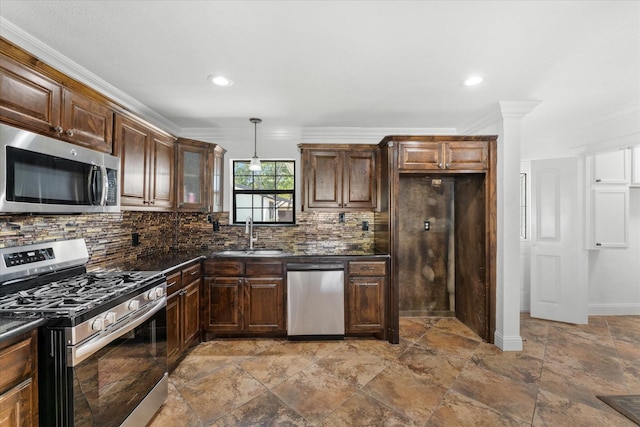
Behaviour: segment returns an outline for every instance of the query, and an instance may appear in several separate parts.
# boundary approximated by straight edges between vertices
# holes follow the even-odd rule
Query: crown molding
[[[457,130],[454,128],[366,128],[344,127],[311,127],[307,128],[302,128],[301,142],[306,143],[335,143],[339,142],[348,143],[360,143],[377,144],[385,137],[391,135],[457,135]]]
[[[532,100],[528,101],[499,101],[500,111],[503,118],[522,118],[528,114],[539,105],[540,105],[541,101],[536,100]]]
[[[180,133],[180,127],[104,80],[89,71],[38,39],[32,36],[4,18],[0,17],[0,36],[21,47],[47,64],[70,77],[100,92],[104,95],[150,123],[168,132],[175,134]]]
[[[621,108],[603,115],[602,116],[583,125],[586,130],[598,126],[602,126],[611,123],[611,127],[622,121],[628,120],[624,123],[635,123],[636,130],[633,130],[629,133],[608,138],[571,147],[570,152],[576,155],[587,155],[605,151],[627,148],[640,145],[640,104],[633,104]]]
[[[534,101],[500,101],[494,106],[490,112],[469,123],[461,128],[464,135],[471,135],[476,134],[491,126],[502,123],[505,118],[521,118],[525,116],[538,106],[542,101],[532,100]]]
[[[611,138],[594,143],[577,146],[571,148],[570,153],[577,155],[588,155],[608,151],[613,151],[613,150],[629,148],[636,146],[640,146],[640,132],[630,134]]]
[[[264,128],[259,130],[258,135],[261,140],[281,141],[294,140],[300,143],[359,143],[378,144],[385,136],[392,135],[457,135],[455,128],[365,128],[343,127],[290,127],[288,128]],[[180,136],[190,138],[217,143],[227,142],[231,139],[254,137],[252,129],[245,127],[227,127],[223,128],[183,128]]]

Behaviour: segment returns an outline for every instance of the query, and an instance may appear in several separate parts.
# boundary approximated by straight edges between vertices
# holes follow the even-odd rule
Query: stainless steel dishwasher
[[[344,339],[344,265],[340,263],[288,263],[287,268],[287,316],[288,321],[287,332],[289,339]]]

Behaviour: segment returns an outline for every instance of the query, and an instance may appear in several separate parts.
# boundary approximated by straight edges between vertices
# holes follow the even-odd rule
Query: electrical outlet
[[[429,231],[430,229],[430,221],[424,221],[424,229],[425,231]]]
[[[362,231],[368,231],[369,229],[369,222],[367,221],[362,221]]]
[[[339,213],[339,221],[340,223],[344,223],[345,221],[345,213]]]
[[[132,238],[132,246],[138,246],[140,242],[139,241],[139,233],[137,232],[133,232],[131,236]]]

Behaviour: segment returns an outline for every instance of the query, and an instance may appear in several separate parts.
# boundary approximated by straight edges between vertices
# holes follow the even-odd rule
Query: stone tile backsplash
[[[16,246],[46,241],[81,238],[86,239],[90,258],[87,268],[91,270],[115,266],[138,258],[162,254],[172,250],[185,251],[201,250],[210,251],[248,247],[248,236],[243,225],[229,225],[229,212],[212,214],[212,219],[219,221],[220,229],[214,232],[212,224],[207,221],[208,215],[203,213],[147,212],[123,211],[119,213],[78,215],[48,215],[44,216],[26,215],[0,216],[0,247]],[[296,226],[254,226],[254,232],[259,240],[253,245],[257,248],[277,248],[298,253],[327,254],[338,252],[371,252],[374,246],[374,224],[372,212],[346,212],[344,222],[340,222],[338,213],[312,212],[296,212]],[[132,246],[132,233],[139,233],[139,245]],[[362,221],[368,221],[369,231],[362,231]]]

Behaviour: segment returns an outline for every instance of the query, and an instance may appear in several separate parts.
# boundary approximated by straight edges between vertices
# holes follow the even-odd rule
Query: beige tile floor
[[[590,317],[588,325],[577,326],[538,320],[523,315],[521,325],[524,348],[523,352],[502,352],[494,346],[483,342],[454,318],[401,318],[400,345],[394,345],[370,339],[347,339],[343,341],[292,342],[282,339],[232,339],[211,341],[198,345],[170,375],[169,397],[150,426],[538,426],[631,426],[636,425],[597,399],[595,395],[640,394],[640,316]]]

